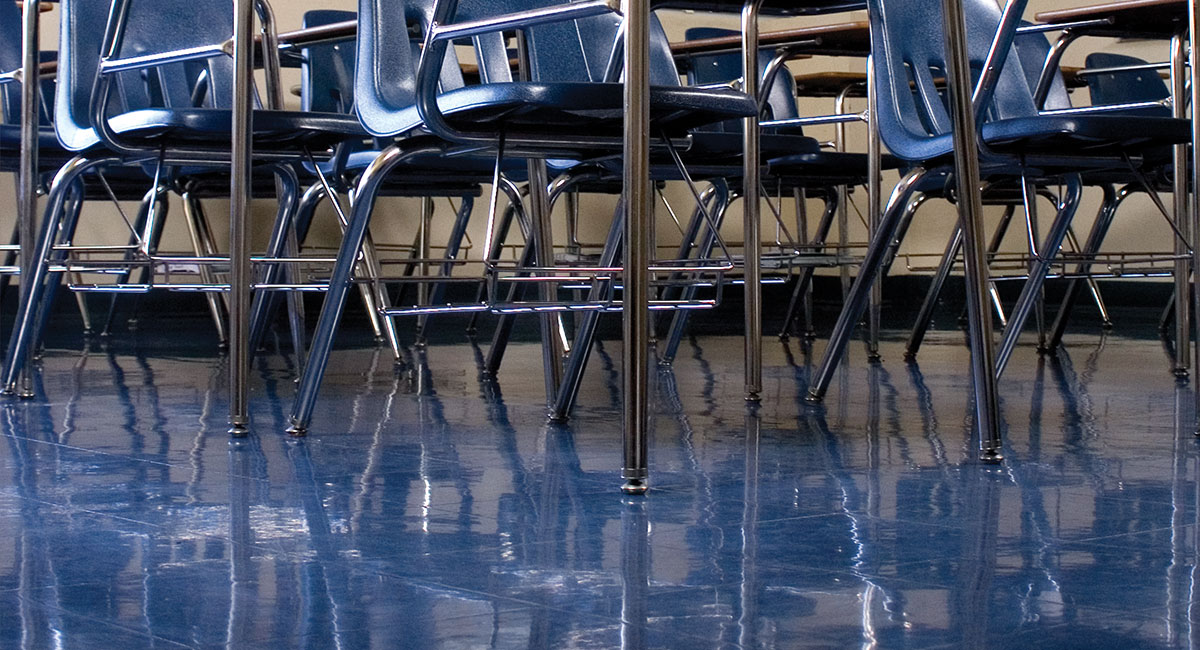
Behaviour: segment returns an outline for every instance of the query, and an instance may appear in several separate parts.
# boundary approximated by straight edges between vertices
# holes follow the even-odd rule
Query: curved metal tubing
[[[38,306],[42,297],[49,266],[48,261],[63,214],[68,191],[84,172],[99,165],[117,162],[116,158],[89,159],[79,155],[67,163],[57,173],[50,190],[45,215],[34,253],[29,259],[28,267],[31,271],[21,283],[27,288],[18,308],[0,380],[3,394],[18,394],[23,397],[33,397],[29,386],[18,386],[19,378],[27,362],[33,358],[35,341],[34,332]]]
[[[1066,50],[1080,35],[1066,30],[1052,45],[1043,64],[1043,68],[1036,88],[1033,93],[1035,105],[1040,111],[1043,106],[1055,81],[1059,74],[1059,65],[1062,57]]]
[[[853,328],[860,319],[870,297],[871,286],[877,278],[904,214],[909,200],[926,173],[922,167],[913,167],[895,187],[857,275],[833,330],[821,364],[813,375],[806,400],[810,402],[821,402],[843,355]]]
[[[49,320],[54,310],[54,303],[65,272],[53,271],[49,273],[43,297],[38,302],[38,313],[33,337],[30,344],[32,350],[36,351],[40,350],[43,338],[48,326]],[[64,216],[59,229],[59,240],[69,243],[73,237],[83,203],[84,191],[81,183],[75,183],[69,191],[64,210]],[[54,263],[60,262],[67,257],[68,251],[52,251],[50,259]]]
[[[328,289],[313,338],[308,359],[301,377],[290,418],[291,426],[287,431],[293,435],[304,435],[310,422],[318,391],[329,360],[334,337],[344,309],[345,299],[351,285],[351,277],[364,241],[371,215],[381,184],[391,170],[405,161],[419,155],[443,153],[443,146],[426,139],[407,145],[393,145],[382,151],[366,170],[359,180],[346,231],[331,276]]]

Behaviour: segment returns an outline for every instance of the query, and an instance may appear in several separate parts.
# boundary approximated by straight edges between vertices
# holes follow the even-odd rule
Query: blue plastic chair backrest
[[[1110,105],[1162,100],[1170,96],[1169,88],[1155,70],[1136,70],[1087,75],[1086,80],[1093,105]],[[1141,65],[1146,64],[1145,60],[1135,57],[1117,54],[1103,53],[1092,53],[1086,59],[1085,64],[1087,68],[1104,68]],[[1172,111],[1166,106],[1121,111],[1124,114],[1157,117],[1171,117]]]
[[[15,2],[0,2],[0,73],[13,71],[21,66],[21,37],[22,33],[21,10]],[[6,122],[15,123],[16,119],[10,118],[19,108],[19,86],[14,83],[0,85],[0,116]]]
[[[722,84],[742,77],[741,54],[731,53],[694,55],[690,57],[687,76],[689,85]],[[786,66],[777,73],[768,91],[766,107],[767,119],[789,119],[799,117],[795,81]],[[687,29],[685,33],[685,40],[698,40],[739,35],[738,31],[719,28],[700,27]],[[758,59],[760,75],[764,73],[774,55],[771,50],[760,50]],[[741,132],[741,120],[731,120],[721,124],[722,130],[729,132]],[[800,133],[796,129],[790,133]]]
[[[413,38],[425,33],[430,23],[433,6],[432,0],[359,0],[355,65],[354,104],[360,120],[368,130],[379,134],[397,131],[394,114],[415,105],[415,79],[420,53],[413,45]],[[453,71],[458,69],[454,48],[447,48],[446,62],[440,82],[443,92],[462,86],[461,71],[455,79]],[[490,72],[481,68],[480,75],[486,78]],[[503,41],[497,36],[494,40],[504,49]]]
[[[1014,45],[1020,58],[1020,63],[1029,88],[1036,91],[1046,59],[1050,52],[1051,46],[1050,41],[1044,33],[1020,33],[1015,37]],[[1070,98],[1060,73],[1056,70],[1042,108],[1048,110],[1072,108]],[[1023,21],[1022,25],[1029,25]]]
[[[361,121],[372,133],[396,133],[399,121],[393,116],[415,104],[415,78],[420,52],[411,41],[412,36],[426,33],[431,18],[434,0],[358,0],[359,29],[355,71],[355,106]],[[525,30],[530,81],[543,83],[601,81],[606,73],[620,19],[615,13],[572,21],[538,26]],[[512,54],[502,34],[492,33],[471,38],[482,84],[514,81],[510,60]],[[453,21],[461,22],[561,4],[553,0],[460,0]],[[679,80],[664,31],[658,21],[652,21],[651,83],[659,85],[679,85]],[[463,86],[461,71],[453,48],[448,48],[441,75],[440,88],[443,93]]]
[[[564,40],[550,39],[540,26],[529,31],[533,34],[530,47],[531,68],[535,68],[530,79],[542,82],[565,81],[603,82],[614,48],[618,46],[617,37],[622,17],[612,12],[561,24],[569,26]],[[652,14],[650,24],[649,78],[651,85],[673,87],[681,86],[680,76],[665,30],[656,14]],[[563,56],[564,51],[572,51],[576,45],[581,46],[581,58],[575,59]]]
[[[99,61],[99,57],[110,8],[110,0],[60,0],[60,23],[58,89],[55,105],[55,127],[60,140],[68,149],[79,150],[97,142],[91,119],[91,97]],[[122,58],[223,42],[232,35],[232,4],[230,0],[130,0],[127,28],[118,57]],[[148,70],[118,74],[109,108],[109,115],[150,107],[191,107],[197,78],[202,71],[207,72],[207,91],[202,106],[228,108],[232,86],[232,63],[228,56],[222,56],[200,61],[164,65]]]
[[[879,109],[880,130],[885,144],[898,157],[908,160],[924,160],[944,153],[944,142],[934,140],[951,133],[951,121],[935,81],[939,77],[944,78],[946,67],[941,3],[936,0],[870,0],[869,8],[875,71],[880,82]],[[987,109],[986,119],[993,120],[1037,116],[1037,112],[1017,51],[1012,51],[998,79],[993,101]],[[994,0],[963,0],[967,26],[968,58],[975,77],[981,70],[999,24],[1000,9]]]
[[[353,110],[353,94],[355,55],[355,44],[352,40],[339,42],[314,45],[303,49],[301,68],[301,105],[303,110],[346,114]],[[308,28],[355,20],[356,14],[350,11],[328,10],[314,10],[304,13],[303,26]]]

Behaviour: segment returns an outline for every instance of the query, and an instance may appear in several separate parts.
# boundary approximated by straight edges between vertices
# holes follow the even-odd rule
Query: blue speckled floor
[[[651,451],[652,493],[643,499],[620,496],[617,344],[603,345],[588,376],[576,418],[563,428],[544,423],[539,352],[532,344],[513,345],[498,387],[481,384],[475,373],[478,350],[464,343],[432,345],[399,374],[373,349],[339,349],[309,439],[294,443],[281,434],[292,391],[288,360],[275,355],[260,362],[254,382],[255,436],[233,447],[225,433],[224,369],[206,349],[157,327],[118,337],[112,353],[80,344],[50,351],[43,363],[44,401],[4,403],[0,416],[0,648],[610,648],[985,647],[1024,648],[1190,647],[1200,641],[1198,478],[1200,447],[1180,421],[1191,422],[1191,389],[1176,387],[1158,341],[1071,336],[1069,354],[1040,362],[1027,346],[1020,350],[1001,385],[1008,432],[1006,465],[996,470],[974,463],[967,419],[966,352],[958,332],[941,332],[922,351],[919,367],[903,363],[898,343],[885,342],[883,365],[870,367],[857,346],[821,410],[801,401],[811,358],[799,345],[767,340],[765,404],[751,413],[741,399],[740,339],[714,336],[686,342],[674,373],[659,373]]]

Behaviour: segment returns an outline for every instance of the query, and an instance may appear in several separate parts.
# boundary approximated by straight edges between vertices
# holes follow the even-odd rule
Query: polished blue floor
[[[651,447],[652,493],[641,499],[619,494],[619,345],[609,342],[598,349],[575,418],[565,427],[545,424],[538,347],[514,344],[496,386],[477,379],[478,348],[464,342],[431,344],[398,373],[377,349],[338,349],[309,438],[292,441],[281,434],[293,389],[290,359],[276,354],[259,360],[253,387],[255,435],[232,446],[226,432],[225,369],[209,347],[166,327],[146,327],[109,344],[60,344],[42,360],[42,400],[0,404],[0,648],[749,648],[850,647],[1150,648],[1200,646],[1199,445],[1191,434],[1191,388],[1177,386],[1158,341],[1079,333],[1058,359],[1039,359],[1027,346],[1019,350],[1002,384],[1007,463],[997,469],[975,463],[970,432],[965,350],[960,332],[936,332],[915,366],[903,363],[898,342],[884,342],[884,364],[870,366],[857,345],[821,409],[803,404],[805,381],[821,348],[767,340],[764,405],[752,411],[742,401],[741,339],[711,335],[684,343],[675,370],[658,373]]]

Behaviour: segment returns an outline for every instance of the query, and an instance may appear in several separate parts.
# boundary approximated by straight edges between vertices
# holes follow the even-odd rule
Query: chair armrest
[[[766,121],[760,122],[760,127],[775,127],[808,126],[845,123],[849,122],[862,121],[864,122],[868,120],[868,115],[865,111],[861,113],[836,114],[821,116],[805,117]]]
[[[436,19],[430,31],[430,41],[435,42],[465,38],[508,29],[515,29],[593,16],[611,12],[620,14],[620,3],[615,0],[583,0],[583,1],[519,12],[483,19],[452,24],[439,24]]]
[[[1059,116],[1082,115],[1126,111],[1150,108],[1172,107],[1172,102],[1168,97],[1160,100],[1154,100],[1121,104],[1114,104],[1039,111],[1039,115],[1046,116]]]
[[[117,59],[102,56],[100,62],[98,70],[98,75],[106,75],[155,67],[166,64],[211,58],[219,56],[227,56],[232,54],[232,40],[228,40],[221,43]]]

